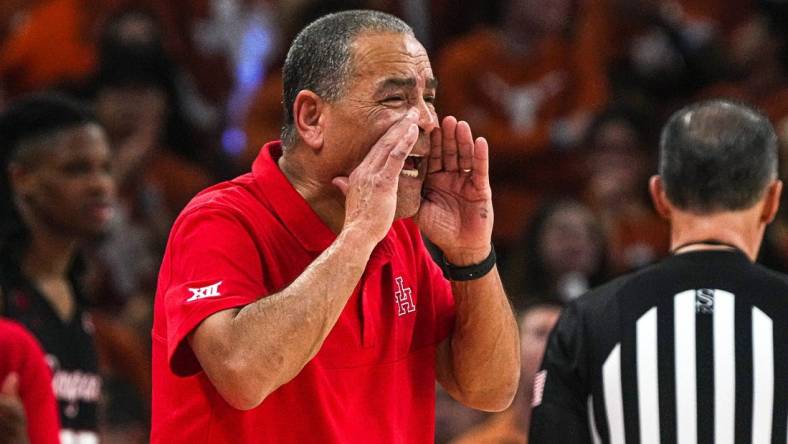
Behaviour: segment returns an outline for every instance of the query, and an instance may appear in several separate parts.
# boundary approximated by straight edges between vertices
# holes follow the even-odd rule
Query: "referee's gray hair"
[[[735,211],[749,208],[761,199],[768,185],[778,176],[777,136],[767,117],[748,105],[728,100],[717,99],[691,104],[672,115],[662,131],[660,145],[659,173],[663,180],[667,196],[672,203],[682,209],[705,213],[723,210]]]
[[[283,90],[284,124],[280,135],[285,147],[291,147],[297,140],[297,133],[294,123],[293,104],[298,93],[303,90],[311,90],[326,101],[336,100],[344,93],[347,81],[352,71],[352,43],[357,36],[365,32],[396,33],[414,35],[412,28],[400,19],[382,12],[365,10],[350,10],[327,15],[311,23],[297,35],[290,47],[283,68]]]

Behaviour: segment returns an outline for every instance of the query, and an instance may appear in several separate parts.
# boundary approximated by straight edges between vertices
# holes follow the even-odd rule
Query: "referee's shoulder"
[[[602,316],[609,311],[611,304],[616,304],[619,299],[633,283],[649,276],[660,265],[657,263],[629,273],[622,275],[611,280],[590,290],[573,301],[569,305],[580,313],[590,313]]]
[[[783,286],[788,287],[788,274],[782,273],[766,267],[758,263],[754,263],[753,266],[756,271],[761,274],[760,279],[768,280],[772,284],[778,286]]]

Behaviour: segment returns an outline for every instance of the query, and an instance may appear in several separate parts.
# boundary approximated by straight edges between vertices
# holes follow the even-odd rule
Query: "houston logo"
[[[396,277],[395,280],[398,289],[395,292],[395,300],[398,305],[398,315],[401,316],[414,312],[416,308],[412,298],[412,290],[408,287],[404,286],[402,277]]]

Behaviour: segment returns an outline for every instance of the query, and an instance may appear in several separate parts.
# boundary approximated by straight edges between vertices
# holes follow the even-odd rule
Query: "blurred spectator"
[[[510,261],[506,266],[505,274],[508,293],[516,309],[520,309],[532,303],[546,301],[563,303],[572,300],[608,277],[607,248],[606,240],[599,222],[589,208],[579,202],[572,200],[555,200],[547,203],[538,211]]]
[[[780,176],[784,181],[788,174],[788,39],[785,26],[788,21],[788,5],[778,2],[762,1],[760,9],[734,30],[730,43],[730,60],[733,67],[733,75],[728,80],[714,85],[701,92],[700,96],[706,98],[725,97],[754,104],[769,117],[776,130],[780,144]],[[784,209],[779,211],[776,219],[767,229],[763,244],[757,262],[783,272],[788,272],[788,214]],[[786,201],[781,207],[786,208]]]
[[[99,9],[93,0],[34,0],[25,2],[15,0],[9,4],[3,12],[8,15],[0,34],[0,77],[13,96],[66,83],[77,83],[86,79],[95,67],[96,60],[92,34]]]
[[[621,107],[612,107],[596,117],[587,134],[584,150],[585,170],[584,200],[600,219],[609,242],[611,266],[614,273],[620,273],[647,265],[667,254],[669,239],[669,226],[656,214],[650,204],[647,192],[647,185],[650,173],[654,169],[653,156],[646,147],[649,142],[648,117],[634,110]]]
[[[280,49],[280,53],[273,57],[274,61],[265,78],[256,91],[246,114],[243,126],[246,142],[245,148],[238,156],[236,160],[239,167],[245,170],[249,168],[256,157],[263,143],[280,138],[280,131],[282,127],[284,110],[282,104],[283,85],[281,69],[290,43],[305,26],[323,15],[344,10],[364,8],[364,0],[306,0],[299,6],[293,8],[288,12],[289,16],[283,17],[281,28],[284,44]]]
[[[510,408],[503,412],[495,414],[482,424],[470,430],[450,443],[454,444],[527,444],[527,436],[529,428],[534,379],[541,362],[549,335],[557,321],[561,312],[561,305],[553,303],[538,303],[525,309],[519,316],[521,348],[521,376],[517,394]]]
[[[453,40],[479,25],[494,23],[500,14],[499,10],[501,6],[502,0],[464,0],[459,8],[456,1],[448,0],[367,0],[366,8],[381,10],[402,18],[412,27],[419,41],[423,43],[429,54],[444,46],[446,42]]]
[[[138,95],[143,96],[140,100],[149,106],[153,100],[159,108],[142,109],[143,103],[128,104],[126,108],[108,109],[105,118],[112,118],[112,127],[107,128],[112,140],[128,138],[140,124],[123,120],[146,117],[144,111],[153,112],[152,120],[162,120],[154,135],[158,143],[164,144],[169,151],[191,161],[212,160],[203,158],[203,144],[214,141],[201,140],[201,133],[197,132],[192,120],[185,110],[187,99],[184,90],[182,71],[165,49],[161,24],[154,14],[144,9],[131,8],[120,10],[110,17],[102,30],[99,45],[99,62],[92,93],[96,95],[99,107],[102,103],[102,94],[115,93],[121,99],[133,100]],[[116,115],[109,115],[113,111],[117,111]],[[161,97],[152,98],[153,94]]]
[[[440,384],[436,384],[435,433],[435,444],[446,444],[450,442],[455,438],[463,434],[489,417],[488,413],[473,409],[465,406],[451,397]]]
[[[98,247],[97,257],[101,275],[93,282],[101,287],[94,293],[102,295],[101,305],[112,312],[121,309],[129,299],[140,297],[137,322],[149,329],[150,307],[158,264],[173,217],[199,191],[213,182],[209,175],[195,164],[173,151],[169,142],[178,143],[181,152],[189,149],[190,131],[179,111],[172,63],[163,50],[157,23],[153,17],[139,9],[120,12],[108,22],[101,44],[100,67],[96,79],[94,104],[98,119],[107,131],[113,155],[113,168],[120,192],[118,213],[108,234]]]
[[[705,89],[698,95],[702,98],[725,97],[754,104],[767,115],[777,128],[788,123],[788,75],[785,62],[782,58],[786,45],[776,20],[760,12],[751,16],[733,31],[729,51],[730,55],[731,75],[728,79]]]
[[[40,346],[27,330],[17,323],[0,318],[0,444],[59,444],[59,425],[57,405],[52,389],[52,375]]]
[[[496,212],[495,238],[498,243],[513,242],[523,229],[522,222],[527,220],[546,194],[563,194],[577,182],[571,157],[565,152],[580,140],[593,112],[602,107],[607,99],[607,82],[602,61],[586,42],[586,34],[577,31],[587,8],[572,0],[506,0],[502,7],[502,19],[499,27],[482,27],[448,44],[441,52],[436,67],[436,75],[440,82],[438,90],[438,109],[441,114],[457,116],[468,121],[478,134],[487,138],[491,148],[491,174]]]
[[[100,350],[102,372],[106,379],[107,408],[105,412],[107,424],[101,437],[111,442],[144,442],[147,435],[147,408],[150,398],[150,352],[147,338],[152,324],[152,301],[158,267],[173,218],[198,191],[210,185],[214,181],[204,170],[184,155],[194,148],[192,142],[196,137],[182,111],[176,76],[177,68],[164,50],[160,25],[153,15],[141,9],[127,9],[111,17],[102,33],[99,66],[94,87],[94,105],[98,119],[107,131],[113,158],[113,170],[119,189],[116,215],[107,233],[89,246],[91,270],[88,281],[95,306],[94,320],[102,335],[96,339]]]
[[[178,86],[182,93],[185,112],[203,130],[217,130],[220,118],[218,111],[224,108],[232,83],[230,53],[241,44],[245,30],[238,21],[249,20],[255,15],[248,13],[249,4],[267,4],[267,0],[193,0],[186,2],[175,0],[5,0],[0,5],[0,78],[6,81],[12,97],[28,91],[63,85],[84,85],[96,68],[99,49],[95,43],[104,22],[114,13],[131,8],[145,8],[163,19],[162,41],[167,50],[185,70],[178,73]]]
[[[506,3],[501,27],[479,29],[449,44],[442,52],[437,67],[437,77],[441,82],[439,102],[442,113],[460,116],[487,138],[496,155],[492,161],[498,164],[520,159],[528,153],[543,151],[555,146],[572,146],[582,135],[591,113],[604,104],[606,99],[606,85],[602,66],[584,66],[583,55],[572,50],[578,36],[574,32],[573,12],[577,8],[572,0],[511,0]]]
[[[53,388],[58,401],[62,428],[60,435],[63,444],[97,439],[98,407],[101,385],[93,335],[94,325],[87,310],[80,277],[83,268],[78,249],[80,242],[103,233],[111,219],[115,186],[110,170],[110,153],[105,134],[92,116],[77,104],[63,97],[51,95],[37,95],[12,104],[0,118],[2,193],[0,240],[0,282],[4,297],[3,314],[20,322],[34,334],[45,350],[53,375]]]
[[[717,3],[706,0],[598,0],[587,3],[590,9],[582,28],[598,46],[597,50],[605,55],[612,86],[616,95],[632,101],[638,100],[666,104],[670,100],[678,100],[725,75],[726,65],[722,49],[725,32],[731,29],[737,21],[746,16],[751,2],[747,0],[727,0],[724,7]]]

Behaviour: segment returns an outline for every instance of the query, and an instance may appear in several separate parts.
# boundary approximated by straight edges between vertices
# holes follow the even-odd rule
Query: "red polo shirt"
[[[60,428],[59,417],[56,400],[52,388],[52,374],[46,360],[42,348],[33,336],[22,325],[0,317],[0,386],[4,382],[10,373],[17,373],[19,379],[18,394],[23,403],[27,424],[27,433],[30,444],[56,444],[60,442],[59,436]]]
[[[278,142],[265,145],[250,173],[203,191],[186,207],[173,226],[159,276],[153,328],[153,372],[152,443],[294,443],[433,443],[436,344],[447,337],[455,320],[450,286],[426,251],[416,226],[409,220],[396,220],[386,238],[376,247],[360,281],[318,354],[307,364],[298,376],[269,395],[256,409],[239,412],[223,400],[200,367],[185,338],[203,319],[220,310],[246,305],[288,286],[336,237],[283,176],[276,163],[282,152]]]

